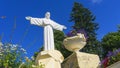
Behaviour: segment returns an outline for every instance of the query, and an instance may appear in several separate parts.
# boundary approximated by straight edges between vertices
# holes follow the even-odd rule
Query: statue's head
[[[46,12],[45,17],[45,18],[50,19],[50,12]]]

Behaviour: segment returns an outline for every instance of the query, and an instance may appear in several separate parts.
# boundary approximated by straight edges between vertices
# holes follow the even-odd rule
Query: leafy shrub
[[[120,61],[120,48],[118,49],[111,51],[113,52],[110,51],[108,52],[107,57],[103,60],[101,62],[101,66],[105,68],[110,65],[115,63],[116,62]]]
[[[19,66],[22,62],[22,60],[23,62],[25,57],[26,51],[26,50],[21,47],[21,46],[7,43],[5,44],[0,43],[0,68],[18,68]]]

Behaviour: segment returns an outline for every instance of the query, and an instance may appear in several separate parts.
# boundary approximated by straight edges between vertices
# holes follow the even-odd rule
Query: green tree
[[[106,53],[107,55],[108,51],[112,51],[116,49],[120,48],[120,43],[119,45],[120,41],[120,34],[119,30],[116,32],[111,32],[105,35],[102,39],[101,44],[103,48],[104,53],[103,51],[103,57],[106,57]]]
[[[85,30],[86,33],[88,37],[87,41],[87,45],[84,47],[82,51],[89,53],[99,54],[100,53],[99,48],[100,50],[100,44],[96,37],[96,30],[98,29],[98,25],[95,21],[95,17],[92,13],[88,8],[83,7],[83,5],[77,2],[75,2],[73,7],[72,10],[70,17],[70,22],[73,22],[75,24],[71,27],[73,27],[73,30],[77,31],[81,29]]]
[[[66,58],[71,54],[71,52],[66,49],[65,48],[63,44],[63,40],[65,39],[65,36],[63,32],[56,30],[54,32],[54,38],[55,44],[55,48],[61,52],[65,59]]]

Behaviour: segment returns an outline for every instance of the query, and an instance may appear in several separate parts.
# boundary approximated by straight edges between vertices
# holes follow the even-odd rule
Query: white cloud
[[[93,4],[94,3],[101,3],[103,1],[101,0],[91,0]]]

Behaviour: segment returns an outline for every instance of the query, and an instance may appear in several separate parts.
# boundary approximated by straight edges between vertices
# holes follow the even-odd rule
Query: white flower
[[[12,46],[12,44],[7,44],[8,46]]]
[[[27,54],[27,52],[23,52],[26,54]]]
[[[28,62],[31,60],[27,57],[25,57],[25,60]]]
[[[3,45],[0,41],[0,46],[2,46]]]
[[[19,49],[25,54],[27,54],[26,50],[23,48]]]
[[[1,48],[0,46],[0,53],[3,49],[2,46]]]
[[[26,50],[22,48],[19,50],[23,50],[21,51],[26,52]]]
[[[28,59],[27,55],[26,57],[25,55],[25,59]]]
[[[31,59],[34,60],[34,57],[32,55]]]
[[[0,53],[0,56],[4,55]]]
[[[16,45],[12,45],[11,48],[11,50],[17,50],[17,46]]]
[[[17,47],[17,45],[12,45],[12,47]]]
[[[36,68],[38,66],[32,65],[33,68]]]
[[[8,46],[5,46],[5,48],[8,48]]]

